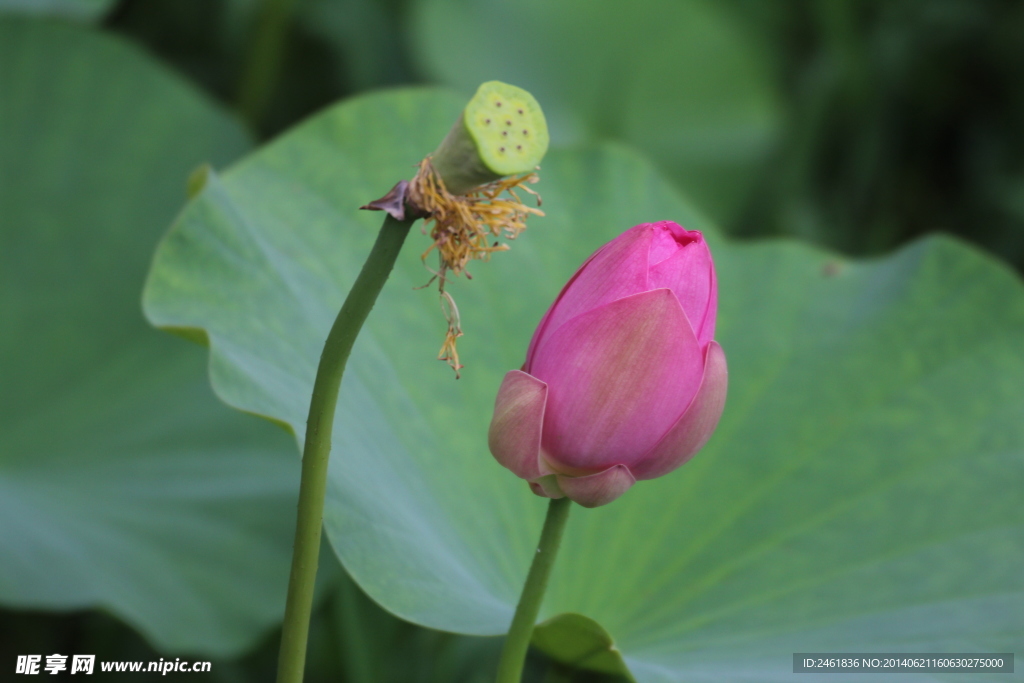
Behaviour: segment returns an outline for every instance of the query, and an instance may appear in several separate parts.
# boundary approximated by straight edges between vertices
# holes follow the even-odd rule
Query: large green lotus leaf
[[[0,0],[0,13],[7,13],[43,16],[45,15],[85,21],[93,21],[102,17],[114,4],[116,0]]]
[[[546,504],[489,456],[485,436],[496,391],[505,371],[520,366],[534,326],[568,277],[594,248],[637,222],[670,218],[708,233],[718,265],[721,304],[719,330],[731,369],[730,396],[718,434],[695,460],[661,480],[640,483],[610,506],[573,511],[535,642],[561,659],[616,672],[627,666],[639,681],[788,680],[795,651],[1009,651],[1024,632],[1024,513],[1019,503],[1024,477],[1024,291],[1011,272],[946,238],[922,241],[885,260],[858,264],[789,241],[739,246],[724,242],[644,161],[618,146],[550,151],[538,183],[546,213],[506,252],[472,268],[474,279],[451,284],[464,327],[462,380],[435,359],[444,327],[435,292],[414,289],[430,276],[418,257],[428,244],[415,230],[348,363],[336,420],[325,521],[330,541],[351,574],[375,600],[406,619],[440,629],[479,634],[504,633],[534,550]],[[237,408],[286,422],[301,440],[313,377],[326,332],[373,239],[381,217],[355,208],[384,192],[443,137],[464,100],[444,93],[412,90],[366,96],[327,111],[213,179],[181,215],[157,252],[144,297],[146,314],[159,326],[209,335],[213,384]]]
[[[155,332],[142,317],[139,298],[152,251],[183,199],[187,174],[200,162],[223,163],[244,152],[248,144],[238,125],[135,48],[85,29],[33,20],[0,20],[0,403],[0,602],[22,608],[75,609],[90,606],[107,608],[137,628],[160,648],[224,655],[249,645],[281,616],[288,565],[298,471],[288,435],[266,423],[230,410],[215,400],[206,380],[204,351]]]
[[[735,216],[776,134],[780,115],[780,100],[767,67],[769,56],[722,3],[716,0],[521,0],[513,5],[497,0],[417,0],[414,4],[413,39],[420,61],[430,76],[471,93],[480,82],[497,78],[529,89],[543,105],[550,121],[553,142],[609,137],[625,140],[643,149],[703,207],[723,221]]]

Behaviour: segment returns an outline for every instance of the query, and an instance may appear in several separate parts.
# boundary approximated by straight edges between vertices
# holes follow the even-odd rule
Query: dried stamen
[[[538,206],[541,202],[537,193],[525,185],[537,182],[537,173],[506,177],[482,186],[465,195],[451,195],[427,158],[421,162],[418,172],[409,184],[407,198],[410,205],[426,215],[425,225],[430,225],[429,233],[433,244],[420,256],[424,260],[435,249],[439,254],[440,266],[436,276],[448,326],[448,331],[438,359],[447,360],[458,376],[459,365],[456,342],[462,333],[454,300],[444,289],[447,273],[469,275],[466,269],[471,260],[488,260],[492,252],[507,250],[508,246],[489,239],[497,236],[513,241],[525,228],[528,215],[544,215],[540,209],[524,205],[515,191],[519,188],[536,197]]]
[[[460,377],[459,370],[464,366],[460,364],[456,345],[457,339],[463,335],[461,328],[458,309],[452,296],[443,289],[444,283],[442,279],[439,288],[441,299],[441,305],[448,327],[444,341],[438,355],[438,360],[443,360],[448,362],[455,372],[456,380]]]

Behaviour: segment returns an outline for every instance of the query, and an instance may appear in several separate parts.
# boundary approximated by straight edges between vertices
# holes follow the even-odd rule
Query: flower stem
[[[387,215],[369,256],[347,297],[328,335],[317,371],[311,399],[303,452],[296,530],[278,668],[278,683],[302,683],[307,641],[320,542],[326,482],[333,424],[338,394],[345,366],[356,338],[391,271],[413,221],[399,221]]]
[[[509,631],[505,641],[499,662],[496,683],[520,683],[526,656],[536,620],[569,513],[571,501],[568,497],[550,500],[537,551],[532,563]]]

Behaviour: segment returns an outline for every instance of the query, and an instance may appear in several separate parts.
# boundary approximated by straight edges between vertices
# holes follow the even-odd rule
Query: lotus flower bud
[[[724,352],[714,337],[718,293],[712,257],[702,234],[667,221],[635,226],[596,251],[569,280],[536,329],[522,369],[508,372],[499,390],[489,434],[490,451],[501,464],[529,483],[536,494],[554,498],[565,496],[586,507],[597,507],[618,498],[637,481],[666,475],[690,459],[707,442],[723,411],[727,386],[727,368]]]

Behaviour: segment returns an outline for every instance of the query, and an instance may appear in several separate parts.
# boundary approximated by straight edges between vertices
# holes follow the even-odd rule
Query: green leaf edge
[[[569,612],[556,615],[535,626],[531,644],[554,659],[562,663],[603,673],[624,675],[631,683],[635,683],[635,679],[630,672],[622,655],[608,631],[593,619],[575,612]]]

